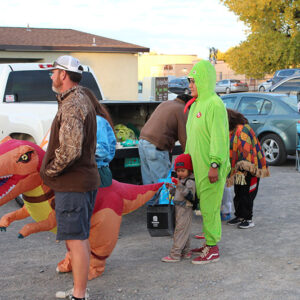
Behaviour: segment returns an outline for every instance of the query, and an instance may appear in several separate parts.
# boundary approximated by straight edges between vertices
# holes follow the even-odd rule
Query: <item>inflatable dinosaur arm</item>
[[[24,219],[30,216],[30,215],[25,206],[23,206],[23,207],[13,212],[7,214],[3,216],[0,220],[0,227],[5,228],[7,228],[11,223],[15,221]]]
[[[49,217],[45,220],[39,222],[31,223],[27,224],[20,230],[19,235],[20,238],[29,236],[29,235],[40,232],[45,231],[49,231],[55,228],[56,226],[56,217],[54,209],[51,213],[50,211]]]

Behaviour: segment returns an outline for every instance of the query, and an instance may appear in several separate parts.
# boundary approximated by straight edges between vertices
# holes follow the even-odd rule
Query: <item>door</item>
[[[256,133],[260,127],[262,127],[265,123],[267,117],[270,112],[270,110],[268,107],[263,109],[265,101],[272,105],[273,104],[269,101],[264,99],[265,98],[254,96],[242,96],[237,110],[243,114],[248,120],[250,125],[255,132]],[[268,111],[268,113],[265,112]]]

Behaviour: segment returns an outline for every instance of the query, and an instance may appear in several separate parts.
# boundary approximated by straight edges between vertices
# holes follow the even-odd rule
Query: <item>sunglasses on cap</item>
[[[194,84],[195,82],[194,78],[189,77],[188,79],[189,83],[190,83]]]
[[[62,68],[66,70],[68,70],[67,67],[64,66],[60,64],[55,61],[53,64],[53,68],[61,67]]]

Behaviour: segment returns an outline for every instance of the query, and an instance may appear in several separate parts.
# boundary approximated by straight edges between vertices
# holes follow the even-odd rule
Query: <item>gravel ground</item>
[[[102,276],[89,282],[90,299],[171,299],[271,299],[300,300],[300,250],[299,246],[300,216],[300,174],[295,169],[292,158],[285,165],[278,167],[271,167],[271,177],[262,179],[254,207],[255,228],[244,230],[223,224],[223,236],[219,244],[221,256],[220,262],[206,265],[193,265],[187,260],[172,264],[160,263],[160,258],[168,254],[173,240],[169,237],[150,237],[146,227],[146,208],[144,207],[124,217],[121,229],[121,236],[113,253],[107,261],[106,270]],[[0,299],[11,300],[24,299],[28,300],[53,299],[57,290],[65,290],[72,286],[72,274],[55,274],[56,263],[65,256],[65,247],[63,243],[56,243],[54,234],[48,232],[36,234],[21,240],[17,239],[18,230],[31,220],[17,222],[11,225],[6,232],[0,232],[1,273],[0,278]],[[1,207],[0,216],[18,208],[17,204],[13,201]],[[192,234],[201,232],[201,217],[194,216]],[[192,247],[200,246],[200,242],[193,238]]]

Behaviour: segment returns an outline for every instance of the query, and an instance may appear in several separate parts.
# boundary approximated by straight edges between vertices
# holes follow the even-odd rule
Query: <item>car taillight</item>
[[[54,66],[51,64],[39,64],[39,67],[42,69],[50,68]]]

